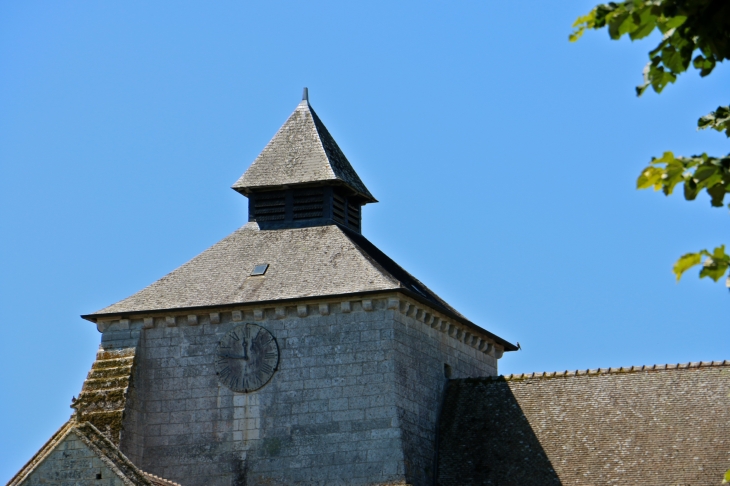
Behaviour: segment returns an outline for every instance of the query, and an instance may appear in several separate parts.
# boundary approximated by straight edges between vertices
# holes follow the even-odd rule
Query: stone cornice
[[[105,316],[97,318],[97,329],[101,332],[108,330],[149,329],[156,327],[197,326],[203,324],[215,325],[226,322],[277,320],[288,318],[305,318],[309,316],[327,316],[338,313],[367,312],[378,310],[390,310],[411,318],[462,343],[497,359],[501,358],[505,348],[492,334],[474,325],[468,326],[456,319],[408,297],[398,292],[380,292],[376,294],[353,295],[337,298],[323,298],[301,299],[286,302],[256,303],[205,309],[181,309],[174,311],[156,311],[145,314],[125,316]]]

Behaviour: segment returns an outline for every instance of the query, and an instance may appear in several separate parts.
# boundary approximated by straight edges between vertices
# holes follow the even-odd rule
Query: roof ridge
[[[74,421],[71,419],[65,422],[41,447],[8,482],[6,486],[13,486],[18,485],[44,460],[47,455],[55,449],[55,446],[67,436],[75,425]]]
[[[20,470],[9,482],[7,486],[16,486],[23,482],[68,435],[73,433],[115,474],[125,482],[131,481],[135,484],[151,484],[155,486],[182,486],[177,483],[140,470],[130,459],[126,457],[112,441],[89,421],[79,422],[72,418],[61,426],[61,427]]]
[[[71,429],[91,450],[95,452],[101,461],[119,477],[123,480],[125,479],[139,483],[139,479],[145,480],[149,482],[144,476],[141,470],[128,458],[121,451],[114,442],[90,422],[86,421],[82,422],[76,422],[75,426]]]
[[[141,470],[139,471],[151,481],[156,484],[163,485],[177,486],[181,486],[180,484],[172,481],[153,474]]]
[[[538,372],[504,375],[476,378],[467,378],[462,380],[481,380],[481,379],[493,381],[522,381],[530,379],[544,379],[559,378],[579,376],[592,376],[629,373],[662,371],[707,368],[730,367],[730,360],[725,360],[721,361],[705,361],[657,365],[648,365],[625,367],[615,367],[579,370],[566,370],[562,372]]]

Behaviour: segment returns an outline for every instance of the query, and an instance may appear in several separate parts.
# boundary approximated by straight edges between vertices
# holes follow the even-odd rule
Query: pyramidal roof
[[[401,267],[361,235],[338,225],[334,225],[266,231],[260,229],[257,223],[250,222],[215,245],[153,284],[125,299],[92,314],[81,316],[92,321],[106,316],[142,314],[153,312],[208,308],[241,304],[278,302],[317,297],[325,297],[398,291],[423,302],[479,332],[489,336],[509,351],[517,349],[514,345],[469,321],[422,283]],[[254,266],[266,263],[268,268],[263,276],[251,276]]]
[[[248,169],[231,188],[245,195],[255,189],[274,189],[297,185],[327,182],[346,186],[365,199],[365,202],[377,202],[365,186],[329,132],[310,105],[308,99],[306,87],[303,100]]]

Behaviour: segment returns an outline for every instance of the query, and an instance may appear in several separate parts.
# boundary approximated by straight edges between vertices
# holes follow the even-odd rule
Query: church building
[[[101,345],[68,420],[8,484],[12,486],[61,485],[251,486],[256,485],[405,485],[716,484],[730,465],[730,361],[498,377],[498,359],[518,347],[467,319],[361,235],[362,206],[376,201],[312,108],[306,90],[301,103],[232,188],[248,199],[248,223],[199,255],[134,295],[84,317],[101,332]]]

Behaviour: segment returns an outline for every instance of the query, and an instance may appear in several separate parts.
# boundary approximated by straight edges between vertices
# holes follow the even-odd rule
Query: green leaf
[[[669,163],[675,160],[676,160],[674,155],[673,152],[669,151],[665,151],[662,156],[663,157],[657,158],[652,158],[651,164]]]
[[[730,470],[729,470],[727,471],[726,471],[723,477],[723,479],[722,483],[725,484],[729,482],[730,482]]]
[[[723,200],[725,195],[727,191],[725,186],[723,184],[717,183],[706,189],[711,197],[711,205],[714,207],[724,207]]]
[[[728,268],[728,265],[716,261],[712,258],[707,258],[703,264],[703,267],[700,272],[700,278],[710,277],[709,278],[716,282],[721,279],[724,275]]]
[[[693,180],[698,183],[704,181],[713,176],[718,174],[720,168],[713,165],[703,165],[698,167],[693,176]]]
[[[698,196],[699,190],[696,184],[692,178],[690,178],[685,180],[684,189],[684,196],[686,200],[690,201],[694,200]]]
[[[664,173],[664,171],[660,168],[650,166],[646,167],[637,180],[637,189],[646,189],[652,187],[656,190],[659,190],[661,187],[661,179]]]
[[[719,245],[721,246],[717,247],[713,250],[712,257],[714,259],[717,261],[721,261],[725,263],[726,264],[730,263],[730,256],[728,256],[725,252],[725,245]]]
[[[681,49],[677,49],[673,46],[669,46],[661,51],[661,56],[663,64],[673,73],[680,73],[686,71],[687,68],[691,59],[691,52],[689,52],[689,56],[686,55],[686,52]]]
[[[623,35],[634,31],[638,26],[638,25],[634,23],[634,15],[624,14],[616,20],[615,25],[616,25],[615,29],[613,25],[609,26],[609,31],[610,33],[614,31],[617,33],[615,38],[611,33],[612,38],[617,39]]]
[[[661,22],[661,28],[663,33],[676,28],[683,24],[687,20],[687,16],[678,15],[673,17],[668,17],[667,20]]]
[[[578,17],[572,26],[574,30],[569,36],[570,42],[575,42],[583,35],[584,31],[588,28],[594,28],[595,22],[595,14],[596,10],[595,9],[584,16]]]
[[[699,70],[702,77],[706,76],[710,74],[714,68],[716,64],[716,60],[710,52],[706,56],[700,55],[696,56],[692,62],[694,67]]]
[[[634,20],[636,27],[629,35],[632,40],[639,40],[649,35],[657,26],[656,15],[653,15],[651,8],[646,8],[639,17],[639,21]]]
[[[652,87],[656,93],[661,93],[667,85],[676,81],[676,75],[671,72],[672,71],[667,71],[661,66],[656,67],[652,66],[649,74],[651,82]]]
[[[608,29],[609,35],[611,39],[615,40],[619,39],[622,35],[628,32],[628,30],[623,30],[622,32],[622,27],[627,21],[633,24],[631,17],[627,13],[623,12],[614,16],[608,24]]]
[[[678,282],[685,271],[701,263],[701,253],[687,253],[678,259],[674,264],[673,271],[676,276]]]
[[[716,110],[702,117],[698,121],[698,128],[701,129],[711,128],[721,132],[725,131],[726,136],[730,137],[730,106],[719,106]]]

